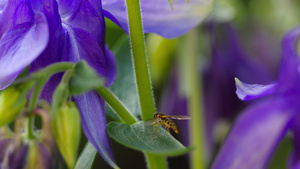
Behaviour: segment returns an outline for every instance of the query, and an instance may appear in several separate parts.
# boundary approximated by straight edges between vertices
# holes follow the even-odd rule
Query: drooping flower
[[[0,47],[1,51],[0,56],[0,65],[1,69],[0,80],[0,89],[3,89],[10,85],[22,70],[30,64],[30,73],[45,67],[50,64],[62,61],[68,61],[77,62],[82,59],[86,60],[100,75],[106,78],[106,85],[108,86],[112,84],[116,77],[116,73],[115,62],[112,54],[105,45],[105,24],[100,1],[92,0],[61,1],[51,0],[9,0],[1,3],[0,32]],[[92,91],[75,98],[78,106],[81,112],[82,126],[87,137],[106,161],[112,166],[116,167],[106,130],[106,119],[104,111],[104,100]],[[54,90],[60,80],[61,75],[55,75],[47,84],[42,94],[43,99],[50,101]],[[85,101],[89,100],[89,106]]]
[[[0,128],[0,143],[1,147],[0,154],[0,167],[3,169],[23,169],[27,168],[36,169],[50,169],[55,168],[56,162],[57,160],[55,156],[57,152],[56,149],[55,142],[53,134],[51,130],[51,123],[49,113],[44,110],[40,109],[35,111],[35,115],[41,116],[43,124],[42,129],[42,134],[40,134],[40,131],[34,131],[36,135],[40,135],[39,137],[32,139],[27,139],[22,136],[24,131],[22,123],[25,121],[24,114],[20,115],[16,121],[13,134],[7,125]]]
[[[247,169],[254,168],[260,169],[267,168],[268,164],[280,141],[289,130],[293,133],[294,149],[290,157],[289,164],[289,168],[299,168],[300,164],[300,145],[299,147],[300,131],[299,119],[300,83],[299,68],[300,62],[297,48],[300,37],[300,28],[298,27],[285,34],[282,44],[282,57],[280,70],[277,82],[269,85],[247,84],[236,79],[237,92],[236,92],[240,99],[247,100],[263,97],[258,103],[254,104],[243,112],[243,113],[237,120],[234,126],[222,147],[214,163],[213,168],[219,169],[222,168],[243,168]]]

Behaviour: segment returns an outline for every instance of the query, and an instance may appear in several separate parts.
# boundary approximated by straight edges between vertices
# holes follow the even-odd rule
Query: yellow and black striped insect
[[[152,135],[155,131],[155,126],[158,126],[158,130],[157,134],[153,140],[155,140],[157,137],[159,133],[159,128],[161,125],[165,125],[165,129],[170,133],[169,128],[172,128],[175,133],[178,133],[178,130],[176,124],[171,120],[167,118],[170,118],[178,120],[187,120],[192,118],[188,116],[176,115],[166,115],[162,113],[155,113],[154,118],[148,121],[148,123],[152,124],[156,124],[152,126],[154,130],[152,133]]]

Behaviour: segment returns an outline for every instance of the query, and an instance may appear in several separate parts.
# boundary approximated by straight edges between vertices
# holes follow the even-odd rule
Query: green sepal
[[[176,156],[184,154],[192,150],[192,147],[186,148],[179,142],[170,134],[167,131],[160,127],[159,130],[159,134],[157,138],[153,140],[157,133],[157,126],[155,131],[152,135],[153,129],[153,125],[146,125],[145,122],[138,122],[131,125],[114,122],[110,122],[107,127],[107,131],[111,138],[112,138],[121,144],[136,150],[145,152],[157,155],[166,156]]]
[[[0,127],[10,123],[15,120],[21,110],[25,107],[26,103],[26,96],[18,89],[14,86],[13,86],[1,91],[0,92]]]
[[[78,147],[80,142],[81,130],[80,119],[79,110],[78,110],[76,105],[72,102],[67,102],[69,103],[63,103],[59,109],[52,124],[53,131],[55,136],[56,142],[61,153],[67,164],[69,168],[74,168],[76,161],[78,151]]]
[[[102,84],[104,84],[104,80],[100,77],[94,69],[89,66],[87,62],[83,61],[79,61],[75,66],[75,73],[70,80],[69,84],[69,88],[70,94],[77,95],[79,95],[93,89]]]

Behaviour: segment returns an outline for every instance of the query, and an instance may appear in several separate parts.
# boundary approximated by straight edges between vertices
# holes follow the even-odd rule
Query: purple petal
[[[9,0],[4,0],[0,1],[0,17],[2,13],[4,8],[6,5],[8,1]]]
[[[117,75],[116,63],[115,60],[114,56],[110,50],[109,49],[107,45],[105,47],[106,64],[106,69],[107,67],[106,72],[107,72],[106,77],[107,77],[106,86],[111,86],[116,79]]]
[[[239,79],[235,78],[236,85],[237,91],[236,89],[236,93],[240,99],[244,101],[258,98],[274,93],[276,88],[277,88],[277,84],[264,85],[254,84],[247,84],[240,81]]]
[[[40,9],[46,17],[48,23],[49,35],[49,41],[46,48],[45,49],[41,55],[31,64],[30,68],[30,72],[34,72],[47,66],[53,63],[61,61],[61,55],[64,42],[64,35],[65,37],[61,24],[61,20],[58,12],[58,8],[57,4],[55,0],[44,0]],[[50,102],[51,102],[52,94],[59,82],[61,77],[61,75],[54,75],[49,81],[45,87],[41,95],[42,98]]]
[[[45,18],[42,14],[36,14],[36,23],[29,22],[17,25],[8,30],[3,36],[0,41],[0,65],[1,69],[0,80],[0,89],[4,88],[11,84],[21,71],[37,58],[43,51],[47,45],[49,37],[48,28],[47,22]]]
[[[59,13],[61,16],[65,16],[69,14],[74,7],[76,1],[74,0],[57,0],[59,9]]]
[[[274,99],[270,99],[260,103],[245,111],[243,115],[238,119],[228,137],[224,143],[214,163],[213,168],[218,169],[226,168],[235,169],[241,169],[239,168],[248,169],[262,169],[267,168],[268,163],[281,139],[283,138],[286,132],[289,127],[291,120],[294,115],[290,108],[290,106],[286,100]]]
[[[18,24],[21,24],[27,22],[34,22],[34,16],[29,0],[10,0],[6,5],[1,14],[0,21],[0,39],[6,31],[12,27]],[[1,2],[0,4],[0,8],[2,6],[3,8],[3,2]]]
[[[289,161],[288,163],[289,169],[300,169],[300,163],[299,154],[295,152],[295,149],[291,154],[290,159],[289,157]]]
[[[10,144],[12,140],[13,139],[1,139],[0,142],[0,148],[1,146],[0,155],[0,167],[1,165],[1,164],[3,161],[4,160],[6,151]]]
[[[100,75],[106,78],[106,86],[111,85],[114,81],[116,77],[116,68],[114,58],[107,48],[103,51],[99,44],[98,44],[96,40],[91,34],[84,30],[77,28],[70,27],[65,25],[66,32],[67,32],[65,48],[64,48],[62,56],[62,60],[77,62],[83,59],[87,61]]]
[[[54,0],[44,0],[42,4],[41,9],[42,13],[44,14],[46,18],[48,23],[49,35],[49,42],[45,50],[44,51],[36,61],[31,65],[30,70],[31,72],[34,71],[38,70],[47,66],[53,63],[60,61],[60,55],[62,50],[64,33],[62,30],[61,21],[58,11],[58,7],[56,1]]]
[[[300,92],[300,88],[296,85],[294,84],[300,84],[300,80],[298,72],[298,67],[300,63],[299,61],[299,57],[297,47],[300,36],[300,27],[296,27],[287,33],[284,37],[282,44],[282,56],[281,67],[279,75],[279,81],[280,87],[283,92],[295,93],[296,90],[299,94]]]
[[[24,168],[26,164],[26,157],[29,149],[29,145],[27,144],[25,145],[20,146],[22,147],[15,147],[12,149],[8,149],[8,151],[10,151],[7,155],[7,160],[3,167],[3,168],[16,169]]]
[[[188,3],[183,0],[178,1],[174,1],[173,6],[174,9],[171,9],[169,2],[166,0],[140,0],[141,7],[143,24],[145,33],[151,32],[152,33],[156,33],[167,38],[174,38],[184,34],[196,26],[208,15],[211,10],[213,1],[195,0]],[[113,22],[116,17],[118,22],[124,30],[128,33],[127,15],[125,7],[125,0],[102,0],[103,8],[105,10],[112,14],[110,15],[106,15],[106,17],[110,18]]]
[[[96,92],[92,91],[79,96],[76,96],[75,99],[76,102],[80,111],[81,117],[81,122],[83,130],[86,136],[106,162],[114,168],[118,167],[117,166],[115,162],[115,161],[110,143],[110,140],[106,131],[106,119],[105,114],[104,101]]]
[[[294,149],[290,157],[289,162],[289,168],[292,169],[300,169],[300,117],[298,114],[294,119],[292,127],[294,139],[293,137],[294,147]]]
[[[105,41],[105,26],[104,17],[102,13],[102,11],[101,2],[93,0],[77,0],[70,14],[63,19],[66,24],[70,25],[74,28],[79,28],[84,30],[90,33],[97,41],[100,45],[102,49],[104,49]]]

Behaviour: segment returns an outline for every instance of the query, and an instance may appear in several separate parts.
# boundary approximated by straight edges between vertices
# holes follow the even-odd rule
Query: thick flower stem
[[[152,169],[156,169],[167,168],[166,160],[165,157],[163,157],[155,155],[149,153],[145,153],[145,155],[148,161],[148,168],[150,169],[154,168]],[[151,164],[150,162],[151,160]]]
[[[151,87],[150,78],[147,59],[145,46],[143,30],[141,18],[139,0],[126,0],[128,15],[130,35],[130,39],[132,51],[133,63],[135,71],[135,74],[141,108],[141,111],[143,120],[148,120],[152,118],[155,112],[155,108],[152,90]]]
[[[27,138],[31,139],[34,138],[33,130],[34,118],[32,113],[34,109],[36,106],[36,104],[44,86],[50,77],[55,74],[61,72],[65,71],[74,67],[74,63],[68,62],[59,62],[61,63],[56,63],[49,66],[33,74],[29,76],[31,76],[39,78],[39,79],[33,92],[31,98],[28,109],[29,115],[28,121],[27,124],[27,131],[26,129],[27,134]]]
[[[181,81],[181,86],[185,86],[183,87],[188,103],[188,108],[189,114],[192,118],[189,124],[190,134],[190,146],[195,147],[195,150],[191,152],[191,169],[201,169],[205,168],[204,159],[203,155],[205,151],[204,146],[205,148],[205,141],[204,143],[205,138],[204,133],[204,115],[203,111],[204,107],[203,105],[202,80],[200,75],[198,66],[200,61],[197,56],[198,56],[197,48],[197,39],[198,37],[197,30],[192,30],[184,37],[181,45],[182,47],[181,53],[179,58],[181,77],[180,75]]]
[[[116,97],[110,90],[105,87],[105,86],[102,85],[98,87],[97,86],[96,90],[105,100],[115,111],[120,117],[124,123],[129,124],[133,124],[138,121],[137,120],[132,114],[129,113],[129,112],[125,107]]]
[[[155,107],[153,95],[151,87],[150,78],[147,59],[144,38],[142,22],[141,17],[141,13],[139,0],[126,0],[126,4],[128,16],[129,28],[130,39],[132,51],[132,57],[135,73],[136,81],[141,109],[142,117],[144,121],[148,120],[152,118],[155,112]],[[148,162],[149,168],[152,169],[159,167],[161,169],[167,168],[166,162],[164,157],[154,156],[156,155],[150,155],[146,153],[146,155]],[[155,165],[160,163],[160,166]]]

